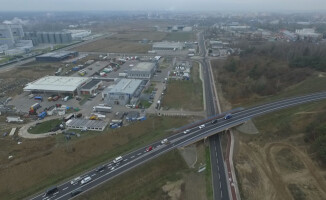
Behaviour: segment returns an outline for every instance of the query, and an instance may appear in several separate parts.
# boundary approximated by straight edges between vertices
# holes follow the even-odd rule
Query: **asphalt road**
[[[223,152],[221,146],[220,137],[219,133],[210,137],[209,138],[209,143],[211,164],[212,180],[212,185],[214,200],[226,200],[230,199],[229,197],[227,177],[226,176],[225,165],[223,157]],[[212,84],[213,86],[213,82],[211,79],[211,73],[208,62],[211,62],[207,59],[206,54],[207,54],[206,49],[204,42],[204,38],[201,32],[198,39],[199,43],[200,53],[203,58],[201,62],[203,68],[204,78],[205,91],[206,111],[208,116],[211,116],[217,114],[217,102],[215,101],[213,89]]]
[[[101,184],[146,162],[176,148],[191,144],[222,131],[241,124],[250,119],[267,113],[282,109],[301,104],[326,99],[326,92],[322,92],[304,96],[287,99],[257,106],[242,110],[232,114],[232,118],[227,120],[223,119],[223,117],[219,117],[217,123],[212,124],[211,121],[204,122],[205,127],[201,129],[197,125],[191,128],[189,133],[185,134],[181,132],[167,138],[169,142],[168,144],[163,144],[159,141],[149,145],[153,147],[153,151],[146,152],[146,147],[141,148],[126,155],[122,155],[123,159],[120,163],[116,164],[109,160],[104,166],[105,168],[97,173],[96,168],[85,173],[81,177],[83,178],[89,176],[93,179],[91,181],[83,185],[79,182],[72,184],[68,181],[57,186],[59,190],[54,195],[45,196],[43,192],[30,199],[36,200],[43,199],[68,199],[72,198],[70,192],[81,189],[83,193]],[[215,161],[220,163],[220,158]],[[219,164],[215,166],[220,166]]]

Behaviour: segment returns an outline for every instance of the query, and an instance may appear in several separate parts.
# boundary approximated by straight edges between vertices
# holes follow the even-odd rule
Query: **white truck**
[[[119,77],[127,77],[127,73],[119,73]]]
[[[93,109],[94,112],[111,112],[112,108],[113,107],[105,106],[94,106]]]
[[[113,163],[117,164],[118,163],[122,161],[122,158],[123,157],[120,156],[116,157],[113,161]]]

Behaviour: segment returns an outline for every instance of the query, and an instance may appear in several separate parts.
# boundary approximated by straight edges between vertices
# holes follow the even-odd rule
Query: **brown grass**
[[[57,136],[55,140],[53,138],[49,138],[42,140],[27,140],[26,144],[17,146],[13,143],[9,143],[7,147],[3,152],[6,156],[2,157],[5,160],[8,154],[14,151],[16,156],[14,160],[0,170],[0,199],[20,199],[40,191],[69,177],[73,176],[113,157],[149,143],[173,133],[166,131],[174,127],[179,127],[189,122],[189,119],[181,118],[164,118],[154,117],[142,122],[136,123],[130,126],[102,133],[88,133],[78,139],[74,138],[67,143],[62,135]]]

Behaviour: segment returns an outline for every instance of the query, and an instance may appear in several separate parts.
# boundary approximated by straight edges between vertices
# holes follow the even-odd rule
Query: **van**
[[[81,193],[82,191],[83,190],[79,189],[77,190],[76,190],[70,193],[71,195],[71,197],[73,197]]]
[[[161,144],[167,144],[168,142],[168,140],[167,139],[163,139],[161,142]]]
[[[120,162],[121,160],[122,162],[122,157],[120,156],[118,157],[116,157],[113,161],[115,164]]]
[[[57,187],[58,186],[53,186],[55,187],[52,187],[46,190],[45,195],[46,196],[52,195],[57,192],[59,191]]]
[[[91,181],[92,180],[90,176],[85,177],[81,182],[81,185],[85,184]]]

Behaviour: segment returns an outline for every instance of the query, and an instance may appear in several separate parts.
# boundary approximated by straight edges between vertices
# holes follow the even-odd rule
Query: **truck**
[[[62,68],[60,68],[56,71],[55,75],[58,76],[61,74],[62,70]]]
[[[120,156],[116,157],[113,161],[113,163],[117,164],[118,163],[122,161],[124,159]]]
[[[20,117],[8,116],[6,121],[9,123],[12,122],[23,122],[22,118],[21,120]]]
[[[93,109],[94,112],[111,112],[112,107],[106,106],[94,106]]]
[[[127,73],[119,73],[119,77],[127,77]]]
[[[43,97],[41,96],[37,96],[33,98],[35,99],[33,100],[38,100],[43,101]]]
[[[41,107],[39,103],[37,103],[33,104],[30,108],[30,110],[36,111],[37,109]]]
[[[44,112],[41,112],[38,116],[39,119],[43,119],[47,116],[47,112],[43,111]]]
[[[86,71],[85,70],[82,70],[78,71],[78,73],[80,76],[84,76],[86,73]]]
[[[63,98],[63,102],[64,100],[65,102],[69,100],[70,98],[70,96],[67,96]]]

